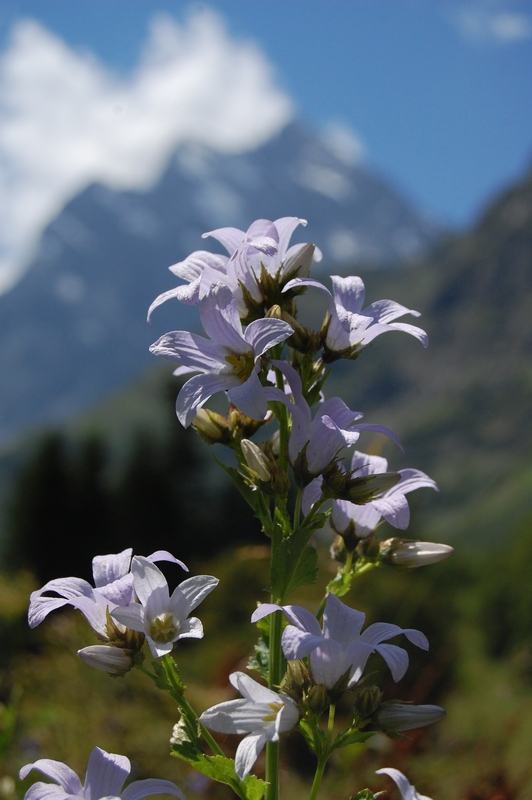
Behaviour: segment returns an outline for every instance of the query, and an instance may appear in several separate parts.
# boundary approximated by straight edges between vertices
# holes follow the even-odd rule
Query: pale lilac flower
[[[285,291],[292,290],[300,286],[312,286],[326,293],[329,298],[329,321],[325,341],[325,360],[342,357],[351,358],[356,355],[382,333],[396,330],[408,333],[421,341],[424,347],[428,347],[428,338],[426,332],[413,325],[394,321],[405,314],[420,316],[419,312],[415,311],[390,300],[377,301],[363,309],[365,290],[363,280],[357,276],[343,278],[339,276],[331,276],[333,293],[317,281],[306,278],[295,278],[284,287]]]
[[[380,654],[390,669],[395,682],[400,680],[407,670],[409,659],[406,650],[395,645],[381,643],[402,633],[409,641],[424,650],[429,649],[428,641],[424,634],[414,629],[403,629],[394,624],[374,623],[361,633],[366,614],[346,606],[334,595],[329,593],[323,616],[323,628],[321,629],[316,617],[307,610],[297,606],[281,606],[267,603],[260,606],[251,617],[253,623],[276,610],[283,610],[292,624],[285,628],[282,639],[283,652],[288,660],[297,660],[310,656],[310,666],[313,680],[331,690],[341,677],[348,674],[348,688],[352,687],[361,678],[369,656],[375,652]]]
[[[322,257],[321,252],[311,244],[299,244],[288,247],[291,236],[298,225],[306,225],[307,221],[296,217],[284,217],[273,221],[262,219],[257,220],[244,232],[234,228],[222,228],[208,232],[203,236],[216,238],[227,250],[232,255],[225,267],[228,283],[237,303],[242,319],[248,314],[244,293],[245,291],[254,303],[260,304],[264,298],[261,278],[263,269],[269,277],[273,279],[280,289],[287,281],[298,276],[308,276],[313,259],[318,262]]]
[[[112,617],[132,630],[144,633],[153,656],[157,658],[171,652],[176,641],[182,638],[203,638],[203,626],[198,618],[188,616],[218,584],[218,579],[211,576],[197,576],[186,579],[170,594],[167,582],[162,572],[148,559],[141,557],[134,557],[131,566],[133,576],[134,590],[139,602],[132,602],[126,607],[117,607],[111,613]]]
[[[282,402],[292,414],[292,426],[288,449],[289,460],[293,467],[304,458],[304,464],[298,463],[299,470],[310,479],[318,475],[330,465],[342,448],[354,446],[363,431],[377,432],[388,436],[401,446],[395,434],[383,425],[357,422],[364,416],[361,412],[351,411],[339,397],[330,398],[321,404],[313,419],[311,409],[303,395],[301,378],[292,366],[282,361],[271,361],[283,374],[289,385],[294,402],[290,401],[286,393],[275,387],[267,387],[264,391],[268,400]]]
[[[398,470],[400,481],[385,491],[378,497],[363,505],[359,505],[346,500],[332,500],[331,526],[339,535],[352,534],[357,538],[366,538],[372,533],[383,518],[393,526],[402,530],[407,529],[410,519],[410,511],[406,496],[410,492],[420,488],[427,487],[438,491],[437,483],[421,471],[412,469]],[[351,473],[354,478],[385,473],[388,469],[388,460],[382,457],[354,451],[351,463]],[[306,488],[303,500],[303,509],[306,514],[321,495],[321,479],[318,478]]]
[[[203,234],[203,238],[214,237],[228,250],[229,256],[211,253],[203,250],[195,251],[184,260],[170,267],[173,273],[187,282],[158,296],[151,305],[148,314],[148,322],[154,309],[173,297],[187,304],[197,304],[218,281],[226,283],[231,289],[243,319],[248,313],[243,296],[243,286],[256,303],[262,302],[261,276],[262,268],[281,284],[298,275],[307,276],[313,260],[321,261],[321,252],[312,245],[301,244],[288,247],[292,233],[299,224],[306,225],[306,221],[295,217],[286,217],[273,221],[261,219],[253,222],[246,232],[232,227],[219,228]]]
[[[169,267],[170,271],[188,283],[178,286],[159,295],[152,303],[149,308],[147,318],[149,323],[153,311],[167,300],[175,298],[188,305],[196,305],[207,292],[210,286],[218,280],[224,280],[225,272],[225,267],[229,259],[227,256],[212,253],[202,250],[193,252],[184,260]]]
[[[204,329],[211,338],[207,339],[187,331],[173,331],[164,335],[149,348],[152,353],[177,361],[188,372],[200,372],[185,383],[177,397],[176,412],[181,423],[186,427],[191,424],[196,413],[211,396],[220,391],[226,391],[229,398],[240,411],[251,418],[261,420],[267,414],[267,401],[258,374],[261,368],[261,356],[272,347],[286,340],[293,332],[289,324],[277,319],[260,319],[252,322],[243,330],[235,301],[228,287],[218,282],[209,292],[200,303],[200,314]]]
[[[172,782],[167,780],[149,779],[134,781],[123,790],[123,786],[131,771],[131,764],[127,757],[107,752],[95,746],[89,758],[84,784],[83,785],[75,772],[64,763],[49,759],[40,759],[23,767],[19,772],[21,781],[33,770],[38,771],[56,783],[35,782],[26,792],[23,800],[102,800],[106,798],[121,798],[121,800],[140,800],[145,797],[158,794],[168,794],[185,800],[184,793]]]
[[[133,577],[130,571],[132,549],[128,548],[120,553],[97,556],[92,561],[95,589],[83,579],[73,577],[53,579],[31,594],[28,615],[29,627],[34,628],[42,622],[51,611],[66,605],[71,605],[82,612],[97,635],[103,640],[108,641],[107,622],[107,611],[119,606],[126,606],[133,600]],[[177,559],[167,551],[159,550],[147,557],[150,562],[167,561],[178,564],[183,570],[188,571],[186,565]],[[46,592],[55,592],[59,597],[44,596]]]
[[[281,733],[291,730],[298,722],[299,714],[296,704],[290,697],[275,692],[261,685],[241,671],[230,674],[230,682],[241,694],[244,698],[221,703],[206,710],[199,718],[200,722],[208,728],[217,732],[232,734],[247,734],[237,748],[235,759],[235,770],[238,777],[242,780],[250,771],[267,741],[278,742]]]
[[[376,771],[376,774],[387,774],[397,785],[401,794],[402,800],[432,800],[428,796],[422,795],[418,793],[414,786],[410,784],[408,780],[399,770],[392,768],[383,768]]]

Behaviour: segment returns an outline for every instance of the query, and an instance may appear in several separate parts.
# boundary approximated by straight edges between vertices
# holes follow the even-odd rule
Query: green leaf
[[[304,526],[296,531],[292,536],[281,541],[272,554],[271,569],[271,591],[281,604],[289,594],[301,586],[313,584],[318,576],[317,551],[308,543],[315,528]]]
[[[260,800],[264,797],[265,782],[252,775],[248,775],[242,782],[235,773],[235,764],[234,760],[220,755],[210,756],[196,752],[193,746],[186,742],[173,743],[172,754],[193,766],[198,771],[215,781],[228,785],[244,800]]]
[[[225,464],[217,458],[214,458],[217,462],[231,478],[246,501],[260,519],[261,505],[261,497],[260,492],[250,487],[243,478],[240,472],[236,469]]]
[[[269,645],[267,640],[263,637],[261,637],[255,646],[254,653],[249,659],[247,667],[252,670],[256,670],[267,682],[269,675]]]
[[[362,743],[366,741],[374,735],[375,731],[362,732],[355,729],[351,729],[338,736],[331,747],[331,751],[351,744]]]
[[[351,796],[350,800],[377,800],[377,798],[384,796],[385,792],[379,792],[375,794],[368,789],[364,789],[355,796]]]
[[[301,719],[298,726],[309,748],[319,757],[322,755],[325,750],[326,744],[326,735],[317,725],[316,720],[306,718],[308,719]]]

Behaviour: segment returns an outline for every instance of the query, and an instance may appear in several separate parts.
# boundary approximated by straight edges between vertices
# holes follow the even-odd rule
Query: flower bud
[[[242,452],[249,468],[259,477],[261,481],[268,482],[271,477],[271,473],[268,460],[258,445],[248,439],[242,439],[241,444]]]
[[[357,695],[354,707],[355,713],[361,720],[365,720],[372,716],[378,708],[382,698],[382,691],[375,685],[362,689]]]
[[[321,715],[329,707],[329,694],[327,688],[323,685],[313,685],[309,691],[306,700],[306,704],[309,709],[315,713]]]
[[[132,651],[122,648],[105,645],[93,645],[81,649],[76,653],[82,660],[90,666],[115,676],[124,676],[134,665],[134,659]]]
[[[315,244],[309,243],[302,248],[284,262],[282,268],[286,282],[296,277],[308,277],[312,266],[315,249]]]
[[[192,423],[192,426],[205,442],[209,444],[224,443],[230,443],[230,437],[227,420],[218,413],[202,408],[197,413]]]
[[[439,721],[446,713],[442,707],[435,705],[415,705],[407,703],[400,703],[390,702],[381,706],[374,719],[378,726],[385,730],[398,731],[404,731],[427,726]]]
[[[451,546],[439,543],[428,542],[391,538],[381,543],[381,559],[389,563],[394,566],[410,568],[415,568],[431,564],[436,563],[448,557],[454,551]]]

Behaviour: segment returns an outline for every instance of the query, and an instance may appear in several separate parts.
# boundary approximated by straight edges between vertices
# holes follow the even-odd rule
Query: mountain
[[[294,241],[315,241],[323,248],[326,267],[336,270],[353,263],[395,266],[428,248],[438,231],[382,180],[359,166],[348,165],[325,144],[296,123],[256,151],[237,155],[222,155],[192,142],[179,148],[158,184],[145,193],[119,192],[95,184],[73,199],[44,232],[35,261],[15,289],[0,298],[0,368],[4,377],[0,401],[0,445],[33,425],[63,421],[140,373],[153,361],[147,346],[164,331],[176,327],[175,307],[158,308],[152,330],[145,323],[147,308],[156,295],[176,284],[166,268],[192,251],[218,245],[201,240],[202,232],[229,224],[246,229],[253,219],[297,215],[309,219],[309,225]],[[187,310],[181,308],[179,327],[188,326]]]
[[[477,547],[510,547],[515,532],[532,521],[532,415],[532,211],[532,175],[497,197],[470,232],[449,237],[423,259],[396,271],[361,271],[366,285],[366,303],[388,297],[423,313],[418,323],[429,333],[430,345],[426,351],[415,338],[397,332],[381,336],[353,362],[336,361],[326,392],[328,397],[338,393],[352,408],[365,412],[365,421],[386,424],[398,434],[406,452],[402,453],[390,442],[384,447],[392,469],[411,467],[423,470],[437,481],[441,492],[421,491],[408,495],[413,511],[408,535],[414,538],[468,543]],[[162,434],[155,429],[166,419],[178,386],[171,390],[170,406],[166,405],[171,365],[163,362],[132,384],[77,419],[67,434],[74,439],[99,429],[108,445],[125,453],[127,436],[140,427],[150,431],[151,440]],[[309,288],[304,303],[324,305],[321,293]],[[177,421],[163,433],[163,441],[176,436]]]
[[[355,366],[356,388],[349,388],[350,401],[358,408],[371,410],[371,417],[398,431],[405,448],[404,466],[423,468],[440,484],[441,494],[411,499],[428,506],[419,530],[420,537],[448,539],[466,533],[469,541],[507,546],[513,531],[532,513],[532,414],[532,174],[506,191],[489,207],[471,232],[451,237],[427,259],[398,273],[366,276],[368,302],[386,296],[423,312],[420,323],[430,335],[430,347],[425,351],[410,337],[395,335],[379,337],[371,351],[363,354]]]

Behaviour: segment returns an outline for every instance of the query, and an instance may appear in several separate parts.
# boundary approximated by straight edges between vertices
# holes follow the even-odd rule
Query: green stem
[[[282,612],[275,612],[270,617],[269,664],[269,674],[268,685],[270,689],[275,690],[279,687],[282,677],[282,660],[281,645],[282,623]],[[268,741],[266,747],[266,787],[265,800],[278,800],[279,796],[279,742]],[[276,602],[276,598],[272,598],[272,602]]]
[[[316,800],[323,776],[326,764],[329,757],[333,733],[335,713],[335,705],[331,704],[329,711],[326,744],[323,751],[318,758],[318,762],[309,798],[309,800]]]
[[[301,510],[301,506],[303,489],[302,487],[298,487],[295,504],[294,515],[293,527],[295,532],[299,528],[300,522]]]
[[[190,719],[194,719],[199,726],[202,736],[214,754],[224,756],[223,751],[207,729],[200,723],[197,714],[193,708],[188,702],[184,696],[184,687],[180,679],[176,664],[170,655],[166,655],[161,659],[168,683],[171,688],[169,692],[178,705],[182,713]],[[150,675],[149,670],[142,669]]]

